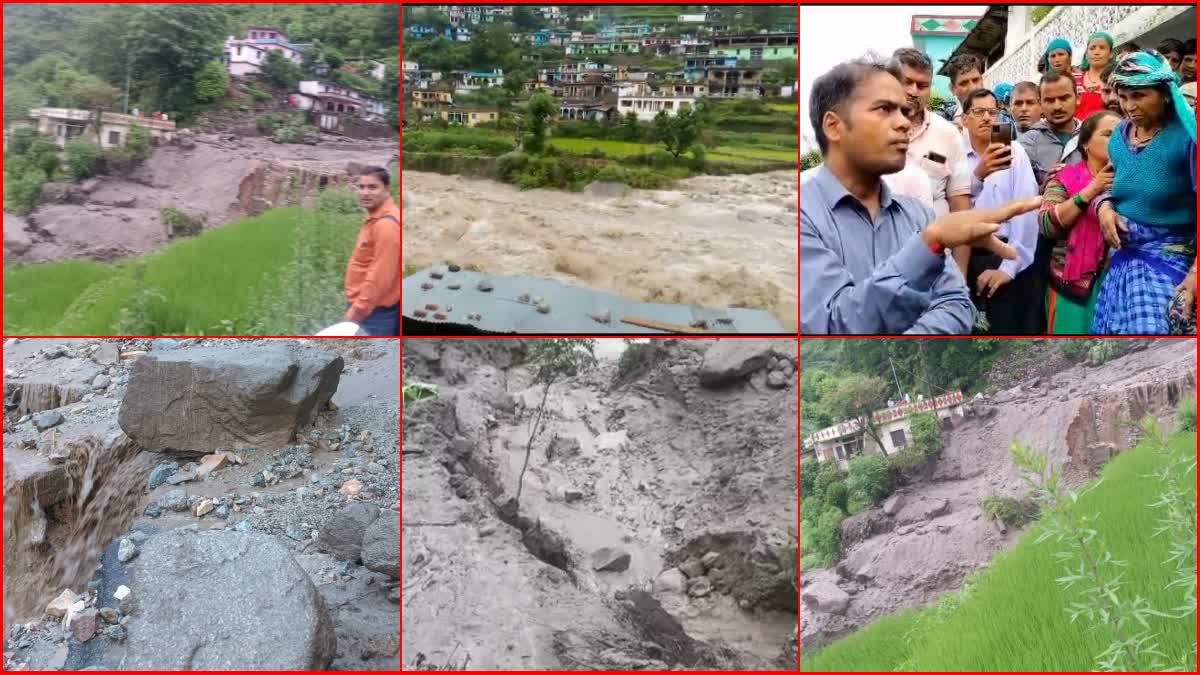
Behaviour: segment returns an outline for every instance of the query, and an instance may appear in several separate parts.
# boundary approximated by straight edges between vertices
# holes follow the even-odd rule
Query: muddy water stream
[[[6,546],[4,612],[6,626],[41,614],[47,603],[67,587],[81,593],[94,572],[106,547],[134,521],[146,476],[156,460],[123,435],[108,449],[102,442],[89,438],[67,444],[68,456],[65,461],[67,481],[66,498],[46,511],[37,503],[38,496],[19,489],[5,494],[4,525],[6,542],[12,541],[13,547]],[[47,533],[47,518],[52,522]]]
[[[787,328],[795,328],[797,273],[797,175],[792,171],[721,177],[707,176],[680,181],[671,190],[631,190],[623,197],[601,197],[556,190],[519,190],[511,185],[487,179],[405,171],[402,186],[405,264],[420,267],[447,259],[495,274],[527,274],[612,292],[643,301],[757,308],[772,312]]]

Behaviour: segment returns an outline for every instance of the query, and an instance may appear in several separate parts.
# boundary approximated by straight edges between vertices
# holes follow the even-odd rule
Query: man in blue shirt
[[[825,161],[817,176],[802,186],[800,216],[800,333],[805,334],[969,334],[974,324],[974,310],[962,276],[944,251],[962,245],[988,249],[1005,259],[1016,259],[1016,251],[995,236],[1001,223],[1041,205],[1037,198],[982,211],[959,211],[938,219],[930,208],[910,198],[893,194],[879,178],[904,168],[910,119],[905,115],[906,97],[898,79],[881,65],[869,62],[843,63],[816,80],[810,98],[810,120]]]

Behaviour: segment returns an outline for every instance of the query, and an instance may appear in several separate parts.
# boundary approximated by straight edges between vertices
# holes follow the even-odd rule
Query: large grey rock
[[[331,665],[337,647],[334,625],[325,603],[305,571],[276,539],[264,534],[226,531],[187,532],[174,529],[152,537],[144,544],[139,564],[131,569],[129,585],[139,602],[127,625],[127,650],[118,667],[122,670],[325,670]]]
[[[364,566],[371,570],[385,574],[398,579],[400,574],[400,544],[399,540],[400,530],[400,513],[389,509],[380,511],[379,516],[366,529],[363,536],[361,555]]]
[[[801,597],[804,602],[812,608],[823,612],[835,614],[844,614],[850,602],[850,596],[844,591],[830,581],[820,581],[804,588]]]
[[[710,387],[719,387],[733,382],[766,365],[772,351],[771,341],[766,339],[720,339],[707,350],[700,371],[700,381],[702,385]]]
[[[282,344],[251,348],[220,349],[216,348],[156,351],[144,355],[134,364],[118,417],[119,425],[130,437],[149,450],[186,455],[208,453],[218,449],[244,446],[281,447],[293,442],[295,435],[336,392],[343,365],[341,357],[313,348]]]
[[[654,591],[657,593],[681,593],[686,589],[687,579],[678,568],[671,568],[662,572],[653,582]]]
[[[33,422],[38,431],[44,431],[48,429],[59,425],[64,422],[64,418],[62,414],[55,410],[37,413],[33,417]]]
[[[885,501],[883,507],[883,512],[889,516],[895,516],[905,504],[905,496],[902,494],[894,494]]]
[[[378,506],[366,503],[355,503],[344,507],[334,515],[320,532],[317,541],[319,550],[330,553],[337,559],[356,562],[360,560],[365,532],[369,525],[379,517],[380,510]]]
[[[592,561],[592,569],[596,571],[602,571],[621,572],[628,569],[631,561],[631,555],[627,552],[619,548],[609,547],[604,547],[594,551],[591,557]]]

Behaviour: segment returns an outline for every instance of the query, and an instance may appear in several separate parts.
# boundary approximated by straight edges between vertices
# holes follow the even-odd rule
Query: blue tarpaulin
[[[675,332],[624,323],[623,318],[636,318],[687,327],[700,320],[706,321],[708,334],[789,334],[774,316],[763,310],[739,308],[710,308],[694,305],[651,303],[630,300],[611,293],[567,285],[556,281],[526,276],[499,276],[464,270],[450,272],[448,265],[436,265],[411,275],[403,281],[402,310],[406,327],[415,325],[444,334],[456,325],[470,327],[475,332],[506,334],[667,334]],[[549,313],[539,312],[535,302],[539,299],[550,306]],[[611,321],[603,324],[591,317],[608,312]],[[479,291],[480,281],[492,285],[491,291]]]

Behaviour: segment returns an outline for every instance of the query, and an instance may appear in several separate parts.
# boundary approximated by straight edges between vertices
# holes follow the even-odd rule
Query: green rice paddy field
[[[912,671],[1009,672],[1032,671],[1093,671],[1096,658],[1115,640],[1110,629],[1090,630],[1083,620],[1071,624],[1064,608],[1082,598],[1055,582],[1064,569],[1051,555],[1063,548],[1052,539],[1037,545],[1037,525],[1028,529],[1013,550],[996,556],[990,568],[980,577],[971,598],[949,612],[930,630],[918,631],[910,640],[909,633],[928,609],[912,610],[880,619],[853,634],[821,649],[801,653],[801,671],[815,672]],[[1143,444],[1119,455],[1105,466],[1099,487],[1081,496],[1074,508],[1085,514],[1099,514],[1098,529],[1115,558],[1129,562],[1121,593],[1145,597],[1156,610],[1177,608],[1182,595],[1178,588],[1166,589],[1173,577],[1166,561],[1168,545],[1165,539],[1151,537],[1161,510],[1150,507],[1161,487],[1151,474],[1161,466],[1162,456]],[[1170,665],[1188,664],[1195,670],[1197,629],[1195,612],[1185,619],[1152,618],[1149,625]],[[1169,442],[1178,449],[1197,447],[1195,432],[1174,434]],[[1188,484],[1195,486],[1194,468]]]

